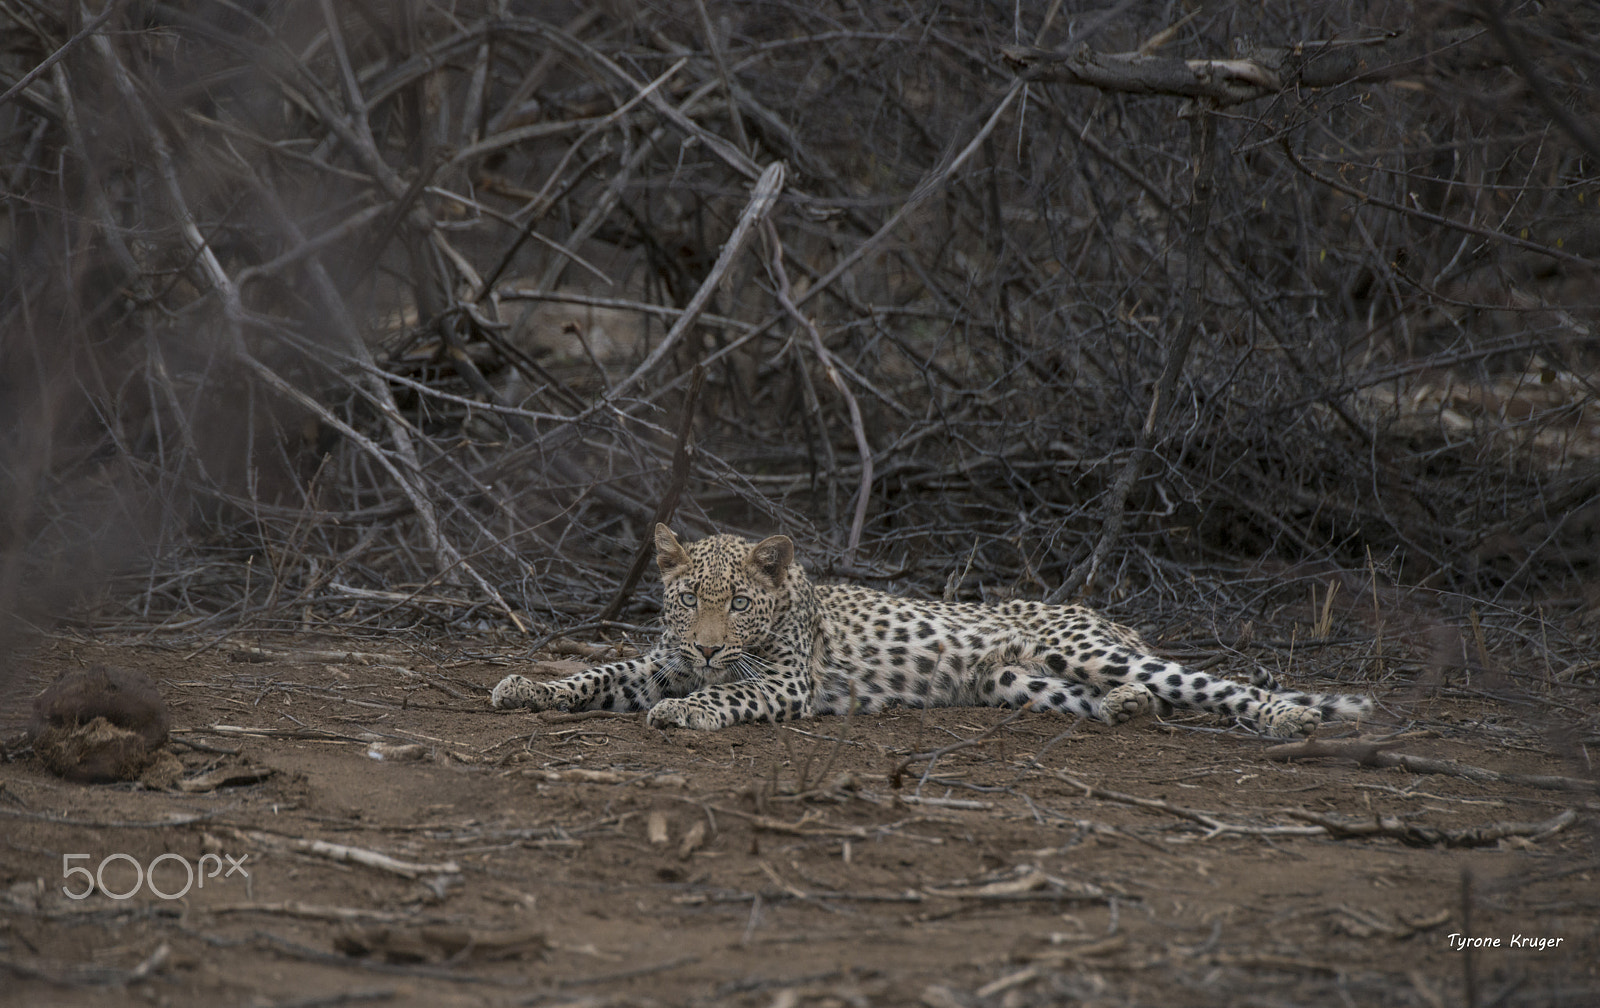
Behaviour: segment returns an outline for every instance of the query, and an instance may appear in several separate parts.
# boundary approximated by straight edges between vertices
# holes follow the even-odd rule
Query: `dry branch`
[[[98,32],[104,24],[119,12],[124,0],[110,0],[104,10],[79,28],[77,32],[58,47],[46,58],[23,75],[0,95],[0,106],[17,94],[25,90],[39,76],[52,68],[83,40]]]
[[[655,525],[671,524],[688,477],[694,416],[704,376],[704,368],[698,364],[694,368],[682,403],[667,489],[657,506],[653,521],[648,524],[637,548],[631,565],[616,593],[595,618],[599,621],[609,621],[615,619],[654,555]]]
[[[1556,775],[1542,775],[1501,772],[1445,760],[1391,751],[1400,741],[1350,741],[1309,739],[1302,741],[1269,747],[1262,752],[1269,759],[1284,761],[1299,759],[1329,757],[1352,760],[1362,766],[1397,767],[1414,773],[1447,775],[1483,782],[1505,783],[1510,785],[1562,791],[1589,792],[1600,790],[1600,782]]]
[[[765,168],[753,186],[749,200],[731,233],[723,244],[716,261],[681,314],[663,339],[629,376],[614,384],[605,395],[578,418],[610,408],[647,376],[654,374],[667,355],[690,328],[695,325],[752,233],[772,210],[783,188],[785,172],[782,162],[774,161]]]
[[[431,864],[404,861],[376,851],[314,839],[285,836],[261,831],[235,828],[227,831],[240,840],[273,851],[282,852],[289,851],[319,856],[336,862],[357,864],[413,879],[426,875],[448,875],[459,874],[462,868],[454,862]]]
[[[1285,140],[1280,146],[1289,162],[1299,171],[1323,186],[1359,199],[1365,203],[1467,234],[1507,244],[1559,260],[1580,265],[1595,265],[1594,260],[1573,254],[1552,246],[1531,241],[1524,237],[1454,219],[1364,191],[1337,178],[1313,170],[1300,158]]]
[[[1168,419],[1173,414],[1175,393],[1202,323],[1200,308],[1205,286],[1206,246],[1215,187],[1216,153],[1216,113],[1208,108],[1196,109],[1188,124],[1193,177],[1186,224],[1186,276],[1176,322],[1166,352],[1163,366],[1129,455],[1120,468],[1106,497],[1100,533],[1090,554],[1050,596],[1052,602],[1071,598],[1082,588],[1093,584],[1102,564],[1122,534],[1128,497],[1149,466],[1151,448],[1166,431]]]
[[[1316,835],[1324,831],[1316,827],[1278,826],[1259,826],[1224,822],[1217,813],[1185,807],[1159,799],[1150,799],[1097,787],[1058,771],[1049,771],[1050,775],[1082,790],[1086,797],[1157,811],[1200,824],[1207,829],[1206,839],[1226,834],[1273,836],[1286,835]]]
[[[1333,816],[1300,809],[1285,809],[1283,814],[1320,826],[1336,839],[1375,836],[1394,838],[1412,846],[1476,847],[1490,845],[1511,837],[1525,837],[1536,840],[1552,835],[1576,821],[1577,811],[1569,809],[1543,822],[1498,822],[1456,829],[1414,825],[1392,816],[1376,816],[1370,820]]]
[[[858,401],[842,377],[813,320],[802,313],[793,298],[789,278],[783,263],[783,248],[776,230],[769,220],[764,222],[764,232],[769,253],[769,268],[775,280],[776,292],[780,304],[797,326],[807,333],[811,347],[830,382],[845,401],[861,464],[860,480],[846,544],[846,558],[852,560],[857,551],[870,501],[874,467],[872,449],[866,434]]]
[[[1190,59],[1155,56],[1144,53],[1100,53],[1084,47],[1071,54],[1012,44],[999,49],[1005,62],[1029,81],[1047,81],[1083,85],[1111,92],[1207,99],[1225,107],[1299,88],[1325,88],[1354,83],[1371,83],[1417,73],[1425,61],[1437,61],[1442,55],[1465,64],[1479,62],[1487,52],[1481,28],[1465,28],[1447,32],[1407,31],[1366,38],[1306,41],[1289,46],[1259,49],[1247,43],[1239,55],[1231,58]]]

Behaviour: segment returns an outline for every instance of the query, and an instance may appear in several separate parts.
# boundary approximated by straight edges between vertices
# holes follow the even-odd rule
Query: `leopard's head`
[[[676,637],[683,668],[705,683],[729,682],[758,675],[767,669],[757,651],[772,635],[775,623],[790,609],[789,581],[794,563],[794,545],[787,536],[775,535],[754,544],[736,536],[716,535],[684,546],[664,523],[656,526],[657,560],[664,583],[663,619]]]

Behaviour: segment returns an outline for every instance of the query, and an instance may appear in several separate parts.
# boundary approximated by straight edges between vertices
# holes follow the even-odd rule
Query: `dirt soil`
[[[1343,759],[1273,760],[1268,742],[1200,718],[1110,727],[994,708],[914,711],[697,733],[649,729],[640,717],[491,712],[486,693],[503,674],[529,666],[434,645],[376,644],[370,639],[261,637],[187,649],[60,640],[29,658],[2,709],[11,758],[0,769],[0,1003],[20,1005],[481,1005],[1020,1006],[1040,1004],[1457,1005],[1600,1005],[1600,888],[1594,792],[1362,765]],[[143,670],[155,678],[171,707],[181,779],[172,786],[68,784],[14,739],[26,715],[18,703],[65,670],[96,662]],[[1527,711],[1466,700],[1395,701],[1364,737],[1399,733],[1398,752],[1510,773],[1597,779],[1582,746],[1529,728]],[[1455,834],[1332,836],[1304,814],[1362,827],[1383,821]],[[534,665],[532,676],[556,676],[582,666],[574,659]],[[1499,940],[1499,948],[1455,949],[1456,934]]]

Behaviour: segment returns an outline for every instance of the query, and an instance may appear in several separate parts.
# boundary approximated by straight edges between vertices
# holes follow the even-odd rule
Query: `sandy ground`
[[[703,734],[650,730],[639,716],[534,715],[488,710],[487,690],[518,663],[427,645],[376,647],[370,639],[264,637],[196,649],[58,640],[25,662],[12,696],[30,696],[62,670],[100,661],[149,672],[170,703],[184,779],[172,788],[74,785],[52,776],[17,738],[23,712],[8,700],[3,732],[11,741],[0,779],[0,1003],[22,1005],[483,1005],[1019,1006],[1039,1004],[1440,1005],[1600,1005],[1600,887],[1594,792],[1361,765],[1346,759],[1273,760],[1268,742],[1202,717],[1110,727],[990,708],[913,711]],[[1469,699],[1389,700],[1365,737],[1399,734],[1396,752],[1515,774],[1597,779],[1581,745],[1528,725],[1529,711]],[[1336,837],[1305,815],[1357,829],[1379,823],[1444,832]],[[529,675],[552,677],[582,666],[573,660],[535,665]],[[1457,934],[1499,940],[1499,947],[1456,949]]]

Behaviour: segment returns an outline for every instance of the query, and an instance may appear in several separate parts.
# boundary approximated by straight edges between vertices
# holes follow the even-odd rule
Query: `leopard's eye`
[[[680,592],[679,599],[680,603],[686,607],[692,608],[696,606],[697,600],[695,593],[688,591]]]
[[[732,598],[730,602],[730,610],[734,612],[740,612],[749,608],[751,601],[749,597],[741,595],[737,595]]]

